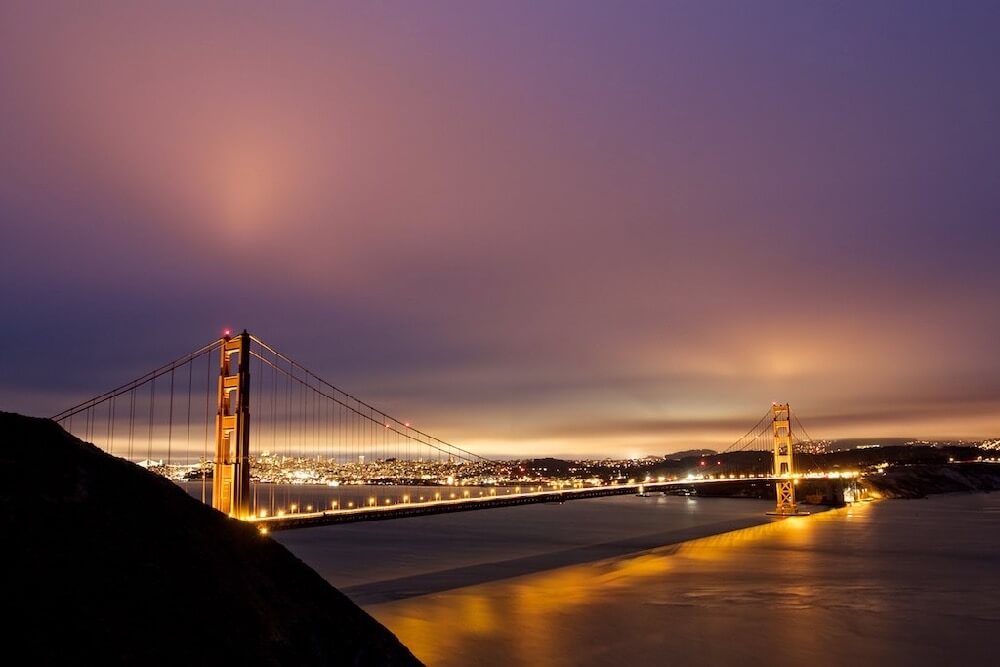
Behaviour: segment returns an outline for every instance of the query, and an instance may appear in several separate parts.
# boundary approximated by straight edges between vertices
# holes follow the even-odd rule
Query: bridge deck
[[[776,477],[766,476],[734,479],[681,480],[625,484],[609,486],[558,490],[509,495],[434,501],[418,503],[402,503],[390,506],[367,507],[254,518],[247,520],[260,526],[262,531],[282,530],[352,522],[382,520],[505,507],[541,503],[560,503],[571,500],[633,494],[638,493],[641,489],[647,492],[661,492],[685,487],[754,482],[775,482]]]

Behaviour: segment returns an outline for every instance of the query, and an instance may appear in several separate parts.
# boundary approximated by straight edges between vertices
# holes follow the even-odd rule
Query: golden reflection
[[[484,635],[492,633],[498,626],[496,617],[490,600],[483,596],[471,595],[461,598],[461,612],[463,619],[463,630],[473,634]]]
[[[427,664],[438,664],[440,651],[446,648],[446,639],[441,636],[440,628],[453,626],[441,626],[440,623],[453,623],[454,619],[450,617],[445,617],[439,610],[433,609],[414,610],[408,613],[404,608],[388,616],[378,616],[381,622],[391,628],[400,640],[417,656]],[[454,631],[458,631],[461,626],[456,626]]]
[[[817,612],[814,568],[821,567],[811,555],[824,537],[819,534],[824,523],[862,520],[870,511],[871,503],[861,503],[808,516],[780,518],[769,523],[634,554],[368,607],[368,611],[387,627],[424,662],[435,665],[469,665],[469,656],[503,656],[486,660],[484,664],[571,664],[575,642],[591,642],[594,629],[606,626],[606,613],[628,616],[628,623],[650,624],[653,610],[716,607],[721,613],[738,605],[759,605],[763,602],[785,611],[808,615]],[[756,573],[749,583],[740,575],[748,569]],[[761,577],[774,583],[760,590]],[[818,640],[804,637],[799,648]],[[516,618],[516,624],[503,621]]]

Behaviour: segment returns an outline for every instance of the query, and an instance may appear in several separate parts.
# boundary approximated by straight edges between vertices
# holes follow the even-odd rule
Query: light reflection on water
[[[725,499],[697,499],[659,495],[647,497],[621,496],[432,516],[385,522],[367,522],[278,532],[275,538],[360,604],[370,604],[462,587],[645,550],[702,536],[768,521],[764,514],[770,505],[766,501]]]
[[[996,665],[992,641],[1000,626],[1000,576],[993,555],[1000,552],[1000,497],[972,494],[919,501],[887,501],[775,522],[646,552],[366,607],[429,665],[605,665],[611,662],[645,664],[835,665],[842,664],[907,665],[958,664],[969,661]]]

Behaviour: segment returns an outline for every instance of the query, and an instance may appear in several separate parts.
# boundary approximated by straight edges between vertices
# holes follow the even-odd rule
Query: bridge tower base
[[[249,439],[250,429],[249,397],[250,375],[250,335],[245,331],[233,338],[228,333],[224,336],[221,351],[218,391],[218,409],[216,423],[216,449],[213,470],[213,485],[212,504],[214,508],[230,516],[240,519],[250,518],[251,511]],[[233,374],[233,354],[238,355],[238,363]]]

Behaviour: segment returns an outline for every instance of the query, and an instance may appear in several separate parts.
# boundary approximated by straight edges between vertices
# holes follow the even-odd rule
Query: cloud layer
[[[334,381],[446,438],[494,452],[627,454],[723,445],[741,435],[772,400],[790,401],[816,436],[985,436],[1000,433],[996,294],[1000,293],[1000,188],[1000,86],[996,85],[998,9],[984,5],[881,3],[873,7],[770,2],[737,8],[728,3],[463,3],[295,5],[132,3],[101,9],[12,2],[0,9],[0,214],[3,230],[0,397],[8,408],[45,415],[205,342],[226,326],[248,327]]]

